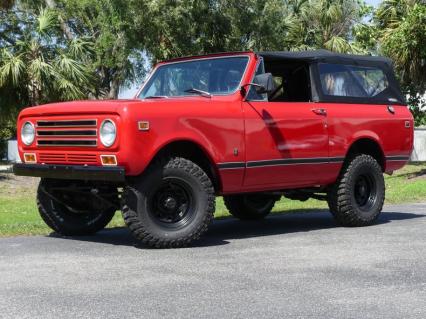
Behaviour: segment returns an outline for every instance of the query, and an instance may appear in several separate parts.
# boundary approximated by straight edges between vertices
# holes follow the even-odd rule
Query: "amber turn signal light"
[[[101,159],[102,165],[107,166],[116,166],[117,164],[117,160],[115,155],[101,155]]]
[[[149,122],[147,121],[139,121],[138,124],[138,129],[142,131],[148,131],[150,127],[149,124]]]
[[[32,153],[24,153],[24,159],[25,163],[35,163],[37,162],[36,158],[36,154]]]

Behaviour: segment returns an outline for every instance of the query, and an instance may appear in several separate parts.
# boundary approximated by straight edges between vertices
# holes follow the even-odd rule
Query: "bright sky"
[[[121,88],[119,94],[118,98],[121,99],[132,99],[137,92],[140,86],[138,83],[137,85],[133,86],[130,88]]]
[[[366,0],[365,2],[369,5],[371,5],[377,7],[377,5],[382,1],[380,0]]]
[[[140,84],[136,84],[130,88],[126,88],[120,89],[119,98],[120,99],[122,99],[133,98],[140,86]],[[377,5],[383,0],[365,0],[365,2],[369,5],[371,5],[377,7]]]

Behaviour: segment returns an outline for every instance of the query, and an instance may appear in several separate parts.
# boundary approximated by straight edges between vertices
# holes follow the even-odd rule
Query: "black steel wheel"
[[[378,217],[382,209],[385,197],[385,187],[383,175],[381,167],[373,157],[363,154],[355,157],[345,164],[339,177],[337,182],[332,186],[328,195],[328,202],[331,213],[340,224],[344,226],[364,226],[372,224]]]
[[[189,184],[185,180],[174,177],[167,177],[162,180],[160,185],[150,197],[149,202],[150,207],[149,212],[158,223],[164,227],[175,228],[185,227],[189,223],[190,223],[196,212],[196,200],[194,197],[194,193]]]
[[[377,189],[376,182],[372,175],[373,174],[362,174],[357,177],[355,181],[354,192],[355,201],[359,209],[363,211],[369,211],[374,205],[378,198],[377,195]]]
[[[37,192],[37,204],[40,215],[43,220],[51,229],[60,234],[69,236],[78,235],[90,235],[104,228],[112,219],[118,207],[118,193],[117,188],[107,185],[99,185],[89,184],[79,181],[53,180],[45,179],[41,179]]]
[[[151,165],[146,172],[125,188],[122,203],[122,211],[124,220],[135,238],[147,246],[158,248],[184,247],[196,240],[206,231],[213,217],[215,206],[215,198],[213,185],[209,177],[198,165],[187,159],[176,157],[168,160],[159,160]]]
[[[260,193],[255,193],[251,194],[243,194],[224,196],[224,203],[228,210],[233,216],[242,220],[254,220],[261,219],[268,215],[271,211],[279,197],[272,195]]]

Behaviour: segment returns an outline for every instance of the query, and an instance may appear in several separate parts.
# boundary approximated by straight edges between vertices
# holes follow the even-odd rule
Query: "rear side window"
[[[359,98],[374,97],[378,95],[389,87],[389,82],[384,72],[380,68],[350,65],[323,63],[318,63],[319,68],[320,78],[323,93],[326,95],[333,96],[352,97]]]

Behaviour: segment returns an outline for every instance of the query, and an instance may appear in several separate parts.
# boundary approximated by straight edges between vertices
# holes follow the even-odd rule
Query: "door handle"
[[[314,108],[313,110],[312,108],[312,112],[313,112],[318,115],[325,116],[327,115],[327,113],[326,109],[320,108],[316,109],[318,108]]]

